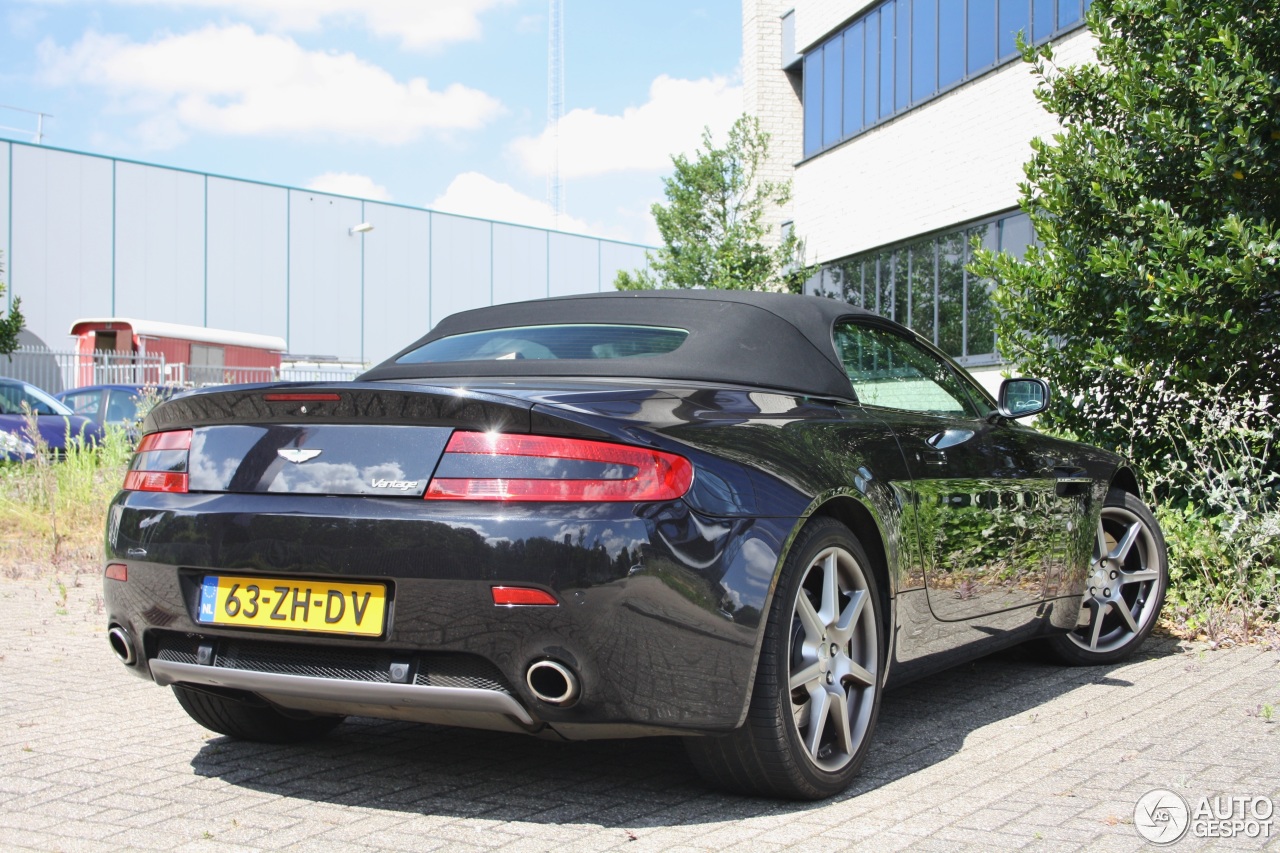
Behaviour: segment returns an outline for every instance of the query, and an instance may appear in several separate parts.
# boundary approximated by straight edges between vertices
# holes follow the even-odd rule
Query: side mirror
[[[1004,379],[1000,387],[998,401],[999,414],[1005,418],[1016,419],[1031,416],[1044,411],[1048,406],[1050,398],[1049,384],[1044,380],[1033,378]]]

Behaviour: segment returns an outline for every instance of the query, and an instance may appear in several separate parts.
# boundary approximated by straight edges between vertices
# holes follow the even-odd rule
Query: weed
[[[35,467],[37,480],[40,492],[46,497],[52,494],[54,487],[54,479],[51,473],[52,452],[39,427],[38,413],[25,400],[22,404],[25,437],[34,449],[32,461]],[[57,501],[46,500],[45,505],[47,509],[52,539],[52,557],[57,560],[61,538],[58,527]]]
[[[4,575],[15,579],[24,573],[24,567],[94,562],[101,551],[103,521],[108,503],[120,487],[133,447],[127,431],[110,428],[103,439],[93,445],[71,439],[64,454],[55,457],[45,443],[29,461],[0,465],[0,547],[3,551]],[[29,417],[26,436],[34,439]]]
[[[1096,421],[1126,425],[1129,437],[1116,448],[1123,456],[1136,460],[1145,477],[1144,493],[1153,504],[1168,545],[1170,580],[1166,621],[1180,636],[1204,638],[1213,647],[1280,635],[1280,439],[1280,402],[1238,380],[1244,365],[1218,385],[1178,383],[1171,369],[1117,370],[1095,377],[1094,386],[1075,398],[1073,407]],[[1155,447],[1166,449],[1157,457],[1143,451]]]

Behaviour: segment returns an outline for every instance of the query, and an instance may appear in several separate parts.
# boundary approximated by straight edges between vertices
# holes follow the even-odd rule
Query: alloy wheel
[[[1159,594],[1163,576],[1163,550],[1157,546],[1154,534],[1143,519],[1123,506],[1104,506],[1099,520],[1090,575],[1086,585],[1078,627],[1069,636],[1076,645],[1089,652],[1106,653],[1123,647],[1147,627],[1157,615],[1162,598]]]
[[[840,547],[830,547],[820,552],[806,569],[793,605],[789,675],[792,718],[808,759],[819,769],[833,773],[848,765],[870,731],[878,688],[879,640],[876,612],[864,571],[852,554]]]

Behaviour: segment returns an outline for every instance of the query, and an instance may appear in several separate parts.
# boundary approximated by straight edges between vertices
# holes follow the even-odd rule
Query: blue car
[[[103,429],[89,419],[74,414],[68,407],[40,389],[19,380],[0,378],[0,460],[19,461],[31,458],[36,451],[27,433],[27,422],[24,415],[23,402],[36,413],[39,432],[50,448],[59,454],[65,453],[69,437],[81,437],[87,444],[93,444],[102,438]]]
[[[150,393],[155,395],[158,401],[167,399],[175,392],[171,386],[150,386],[135,384],[102,384],[66,390],[54,395],[56,399],[72,410],[76,414],[84,417],[104,428],[109,425],[123,427],[135,433],[139,417],[139,404]]]

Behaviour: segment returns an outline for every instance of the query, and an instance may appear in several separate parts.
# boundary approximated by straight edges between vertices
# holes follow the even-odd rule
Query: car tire
[[[747,717],[743,726],[726,735],[685,738],[686,749],[699,773],[712,784],[741,793],[804,800],[825,799],[846,789],[864,761],[880,705],[885,639],[883,609],[874,569],[859,541],[847,528],[832,518],[813,519],[798,536],[786,561],[768,618]]]
[[[1084,592],[1077,628],[1072,632],[1047,638],[1044,645],[1053,658],[1068,665],[1083,666],[1110,664],[1127,658],[1141,646],[1155,626],[1169,583],[1166,545],[1158,523],[1147,506],[1136,495],[1114,488],[1108,495],[1101,511],[1089,577]]]
[[[343,716],[287,716],[264,702],[229,697],[173,684],[172,689],[179,703],[192,719],[209,730],[237,739],[270,743],[297,743],[321,738],[342,722]]]

